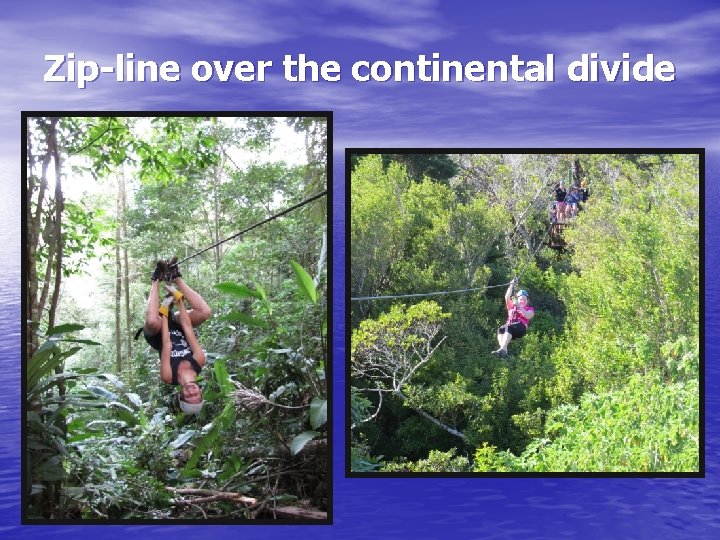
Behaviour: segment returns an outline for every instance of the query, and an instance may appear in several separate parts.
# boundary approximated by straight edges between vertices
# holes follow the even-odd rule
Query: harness
[[[170,355],[170,364],[172,375],[172,385],[178,385],[178,371],[180,364],[184,361],[188,361],[197,375],[201,372],[202,368],[192,355],[192,352],[186,341],[182,328],[176,322],[173,313],[168,318],[168,329],[170,333],[171,345],[172,349]],[[136,341],[142,332],[149,345],[160,353],[162,349],[162,341],[161,334],[149,335],[143,332],[142,326],[135,334]]]
[[[518,322],[522,323],[527,328],[529,324],[529,320],[516,308],[513,308],[508,311],[508,317],[507,324],[512,324]],[[524,310],[532,310],[534,313],[534,309],[530,306],[526,306]]]

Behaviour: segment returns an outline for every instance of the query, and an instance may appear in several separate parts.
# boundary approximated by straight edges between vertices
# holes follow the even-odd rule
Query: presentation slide
[[[711,276],[720,259],[715,243],[720,189],[720,6],[710,0],[571,2],[443,2],[439,0],[267,0],[77,2],[40,1],[4,4],[0,25],[0,235],[4,252],[0,266],[0,432],[0,538],[213,538],[414,539],[712,539],[720,537],[719,320],[704,313],[720,302],[720,288]]]

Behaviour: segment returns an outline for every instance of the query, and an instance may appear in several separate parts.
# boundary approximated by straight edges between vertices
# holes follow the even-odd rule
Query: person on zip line
[[[497,338],[500,348],[490,353],[502,357],[508,356],[507,347],[512,340],[521,338],[526,334],[529,321],[534,317],[534,308],[528,304],[529,300],[527,290],[519,290],[516,296],[512,295],[517,282],[517,277],[511,283],[506,292],[504,297],[507,310],[508,310],[508,318],[505,324],[500,327],[497,332]]]
[[[159,260],[151,278],[151,289],[147,306],[143,334],[146,340],[160,354],[160,378],[165,384],[180,385],[179,402],[181,410],[187,414],[198,414],[203,406],[202,392],[195,379],[205,364],[205,355],[200,345],[194,329],[211,317],[211,309],[203,298],[185,283],[177,265],[177,256],[168,261]],[[160,280],[167,281],[164,287],[167,293],[160,303]],[[186,310],[185,299],[191,308]],[[178,308],[177,312],[172,311],[173,306]]]

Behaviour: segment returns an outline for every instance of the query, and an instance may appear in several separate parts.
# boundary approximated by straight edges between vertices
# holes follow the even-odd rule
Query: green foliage
[[[530,471],[668,472],[697,472],[699,465],[699,402],[697,380],[670,384],[657,380],[648,380],[634,375],[626,386],[616,391],[602,394],[585,394],[579,406],[562,406],[552,410],[548,415],[546,430],[550,439],[535,440],[522,455],[522,467]]]
[[[315,286],[312,279],[305,269],[298,263],[295,261],[289,261],[295,274],[299,290],[301,295],[309,300],[313,303],[317,303],[317,294]]]
[[[424,334],[428,325],[435,325],[450,317],[450,313],[444,313],[439,305],[432,301],[423,301],[417,304],[409,306],[402,304],[393,305],[389,312],[383,314],[376,320],[367,320],[362,322],[359,329],[353,332],[351,340],[351,353],[353,354],[361,348],[373,347],[380,342],[384,345],[392,349],[396,348],[410,354],[412,347],[425,344]]]
[[[517,458],[507,451],[498,452],[496,447],[488,444],[485,442],[476,449],[472,466],[472,472],[511,472],[517,470]]]
[[[318,397],[314,397],[310,405],[310,422],[313,429],[317,429],[325,424],[327,420],[327,400]]]
[[[232,283],[217,283],[215,288],[224,293],[233,295],[240,298],[253,297],[261,300],[264,296],[257,290],[253,290],[243,285]]]
[[[458,171],[458,166],[447,154],[381,154],[383,166],[386,168],[392,163],[401,163],[407,168],[409,176],[415,181],[420,182],[424,177],[428,177],[434,180],[442,182],[446,182],[454,176]],[[351,168],[354,170],[360,161],[369,154],[357,153],[351,154]]]
[[[353,470],[375,470],[373,454],[382,454],[393,470],[408,471],[432,451],[445,452],[458,446],[457,431],[465,436],[461,450],[474,455],[473,470],[498,472],[549,470],[695,470],[698,405],[690,391],[699,379],[699,164],[697,155],[594,155],[479,154],[450,156],[458,170],[448,181],[415,177],[403,156],[353,155],[351,186],[351,291],[353,296],[396,295],[477,288],[478,292],[433,296],[440,312],[453,315],[442,323],[442,342],[412,331],[411,307],[399,307],[392,299],[351,302],[351,385],[366,391],[351,397]],[[645,405],[634,400],[652,391],[668,403],[683,403],[668,432],[653,422],[643,422],[629,440],[657,450],[650,461],[639,449],[631,458],[614,452],[628,441],[598,436],[598,450],[582,447],[583,437],[616,427],[631,433],[631,414],[620,406],[623,399],[641,411]],[[543,246],[548,234],[547,209],[553,198],[552,184],[567,179],[571,166],[590,187],[590,199],[563,232],[568,249],[561,254]],[[503,288],[482,288],[507,281],[518,274],[536,311],[526,336],[511,343],[508,360],[491,356],[497,326],[505,317]],[[418,349],[439,344],[430,361],[418,362]],[[596,411],[592,395],[623,410],[616,418],[605,405]],[[378,414],[365,423],[378,407],[378,390],[386,397]],[[427,414],[452,429],[442,429],[422,414]],[[571,434],[561,432],[560,426],[575,426]],[[686,447],[668,440],[686,440]]]
[[[305,445],[320,434],[315,431],[306,431],[297,435],[292,441],[290,445],[290,448],[292,455],[296,455],[303,449]]]
[[[141,326],[146,307],[149,274],[157,259],[190,255],[325,187],[326,125],[322,118],[287,119],[305,138],[306,146],[297,157],[308,162],[298,167],[268,160],[275,118],[85,118],[61,118],[56,126],[66,186],[89,188],[84,196],[66,188],[63,219],[63,277],[71,273],[83,276],[81,302],[72,283],[60,291],[57,320],[75,320],[84,325],[57,325],[27,364],[29,485],[36,494],[30,516],[73,519],[256,518],[247,508],[223,501],[183,507],[173,500],[171,489],[187,487],[252,495],[263,505],[295,501],[322,509],[327,506],[327,461],[322,452],[327,435],[325,260],[320,256],[326,224],[308,207],[263,225],[244,237],[222,244],[180,264],[184,280],[212,306],[214,316],[198,330],[208,363],[198,379],[206,405],[197,417],[179,413],[175,391],[159,382],[157,353],[137,342],[130,353],[121,336],[122,371],[112,378],[101,371],[115,368],[114,314],[129,325]],[[34,253],[38,298],[42,289],[53,230],[52,193],[47,189],[40,217],[38,250]],[[49,119],[37,119],[29,128],[36,170],[48,145]],[[236,381],[257,389],[276,403],[246,411],[237,396]],[[110,300],[118,282],[114,262],[130,275],[128,312]],[[287,451],[296,437],[311,430],[316,433],[312,453],[293,456]],[[130,197],[123,217],[113,196],[116,181],[124,181]],[[127,261],[114,261],[115,233],[124,220],[128,232],[117,247],[127,251]],[[37,198],[40,180],[34,170],[29,176]],[[48,327],[43,319],[31,328]],[[72,368],[62,367],[71,358]]]
[[[415,462],[392,462],[386,463],[381,467],[380,472],[387,472],[392,473],[396,472],[411,473],[460,473],[469,471],[469,462],[467,458],[462,456],[456,456],[456,449],[452,449],[446,452],[431,450],[427,459],[422,459]]]
[[[352,219],[350,227],[351,263],[353,270],[351,288],[354,294],[366,293],[374,294],[385,282],[391,261],[402,251],[406,236],[407,225],[400,202],[403,193],[410,183],[403,167],[392,163],[386,172],[379,156],[370,156],[361,161],[353,173],[351,185],[351,197]]]
[[[208,432],[199,439],[195,444],[195,449],[187,463],[182,471],[184,476],[192,476],[196,466],[205,453],[211,448],[224,430],[234,423],[236,413],[233,401],[228,401],[223,408],[221,413],[215,417]]]

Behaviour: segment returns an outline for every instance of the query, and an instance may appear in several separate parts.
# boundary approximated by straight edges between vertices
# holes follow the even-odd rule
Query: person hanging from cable
[[[185,283],[177,265],[177,256],[168,261],[159,260],[151,278],[151,290],[149,295],[143,332],[145,339],[160,355],[160,378],[165,384],[180,385],[179,402],[181,410],[187,414],[198,414],[203,406],[202,390],[195,380],[205,363],[205,355],[200,345],[194,329],[211,317],[211,309],[202,297]],[[167,294],[160,303],[160,280],[166,281],[165,287]],[[172,310],[175,305],[178,309],[177,314]],[[191,308],[186,310],[185,300]]]
[[[507,348],[512,339],[518,339],[522,337],[526,334],[529,321],[534,317],[534,308],[529,305],[529,299],[527,290],[519,290],[516,296],[513,293],[518,283],[518,279],[516,276],[510,284],[505,294],[504,300],[508,311],[508,318],[505,324],[499,327],[497,334],[497,339],[500,347],[491,354],[506,358],[508,354]]]

